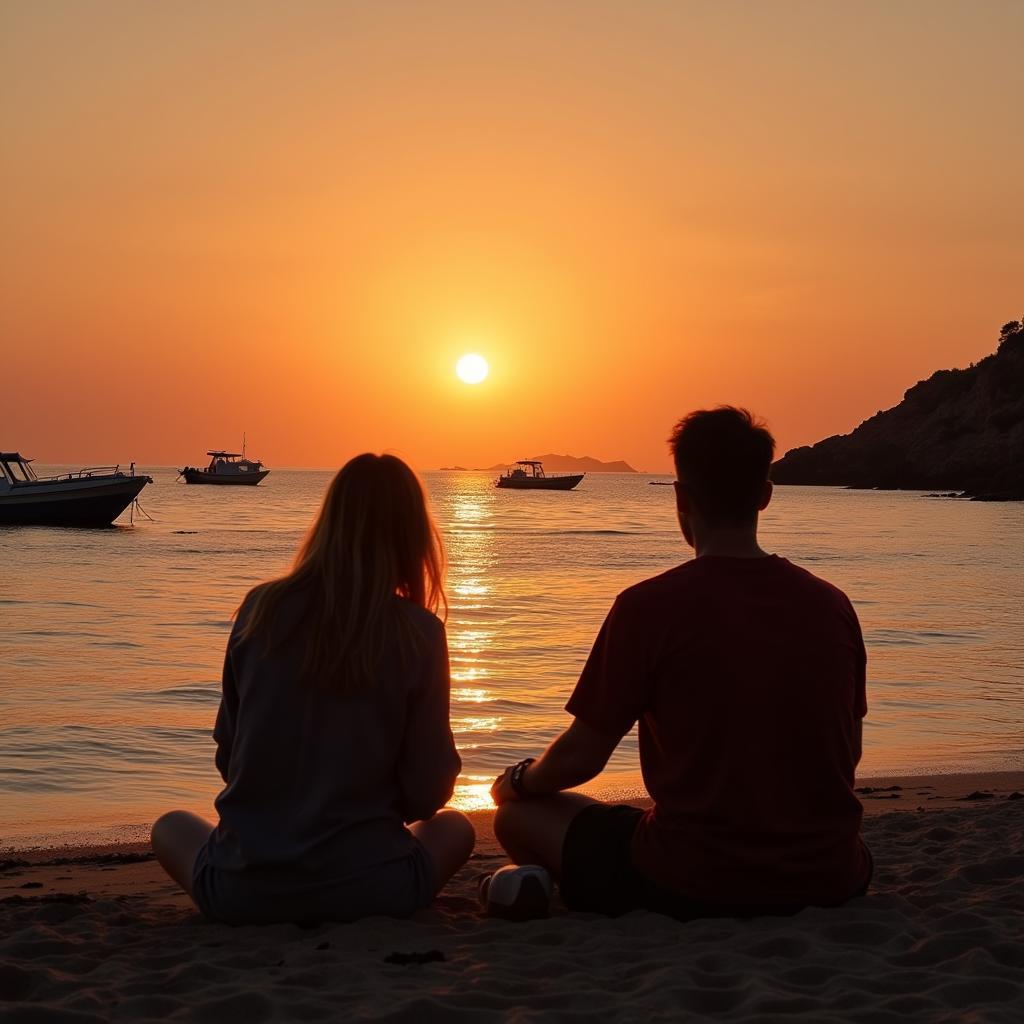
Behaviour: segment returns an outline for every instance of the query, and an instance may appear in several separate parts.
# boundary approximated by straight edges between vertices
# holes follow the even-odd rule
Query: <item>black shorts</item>
[[[726,917],[789,916],[804,909],[805,904],[780,905],[712,904],[694,902],[656,884],[639,873],[632,864],[631,849],[633,834],[645,812],[633,806],[596,803],[583,809],[570,823],[563,846],[560,891],[563,902],[571,910],[594,912],[616,916],[639,908],[666,914],[684,920],[707,917]],[[870,872],[868,880],[855,896],[864,895],[870,882]],[[865,845],[872,871],[874,864]]]

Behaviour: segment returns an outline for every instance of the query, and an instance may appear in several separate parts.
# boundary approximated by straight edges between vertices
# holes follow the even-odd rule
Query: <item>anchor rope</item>
[[[137,497],[132,502],[130,514],[130,524],[134,525],[134,516],[136,510],[148,520],[152,522],[157,522],[142,506]]]

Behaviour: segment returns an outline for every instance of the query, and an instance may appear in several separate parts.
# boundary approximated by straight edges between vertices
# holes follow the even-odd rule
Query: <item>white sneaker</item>
[[[551,876],[546,869],[538,865],[506,865],[480,881],[480,901],[486,915],[514,921],[521,921],[549,916],[553,888]]]

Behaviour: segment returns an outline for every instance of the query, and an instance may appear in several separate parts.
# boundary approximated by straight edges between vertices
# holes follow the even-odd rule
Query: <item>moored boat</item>
[[[494,482],[496,487],[511,489],[552,490],[568,491],[577,486],[586,474],[567,474],[545,475],[541,461],[534,460],[519,460]]]
[[[256,486],[270,473],[259,460],[249,460],[245,455],[245,445],[242,453],[233,453],[214,449],[206,453],[212,458],[207,468],[185,467],[179,471],[187,484],[236,485],[245,485]]]
[[[88,527],[109,526],[135,499],[152,478],[145,475],[136,475],[133,462],[126,473],[119,466],[86,468],[75,472],[51,477],[38,477],[31,466],[32,460],[23,458],[18,452],[0,452],[0,525],[42,525]]]

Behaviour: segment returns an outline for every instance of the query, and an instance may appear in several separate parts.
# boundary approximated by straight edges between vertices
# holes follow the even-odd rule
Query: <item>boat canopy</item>
[[[543,468],[542,462],[538,460],[518,460],[514,465],[521,468],[510,469],[509,474],[515,476],[530,476],[534,478],[544,478],[545,474]]]
[[[233,453],[225,451],[215,450],[210,450],[206,454],[213,457],[230,458],[241,458],[243,453]]]
[[[0,451],[0,481],[7,486],[7,482],[18,483],[30,482],[38,479],[30,464],[33,460],[23,458],[18,452],[5,453]]]

